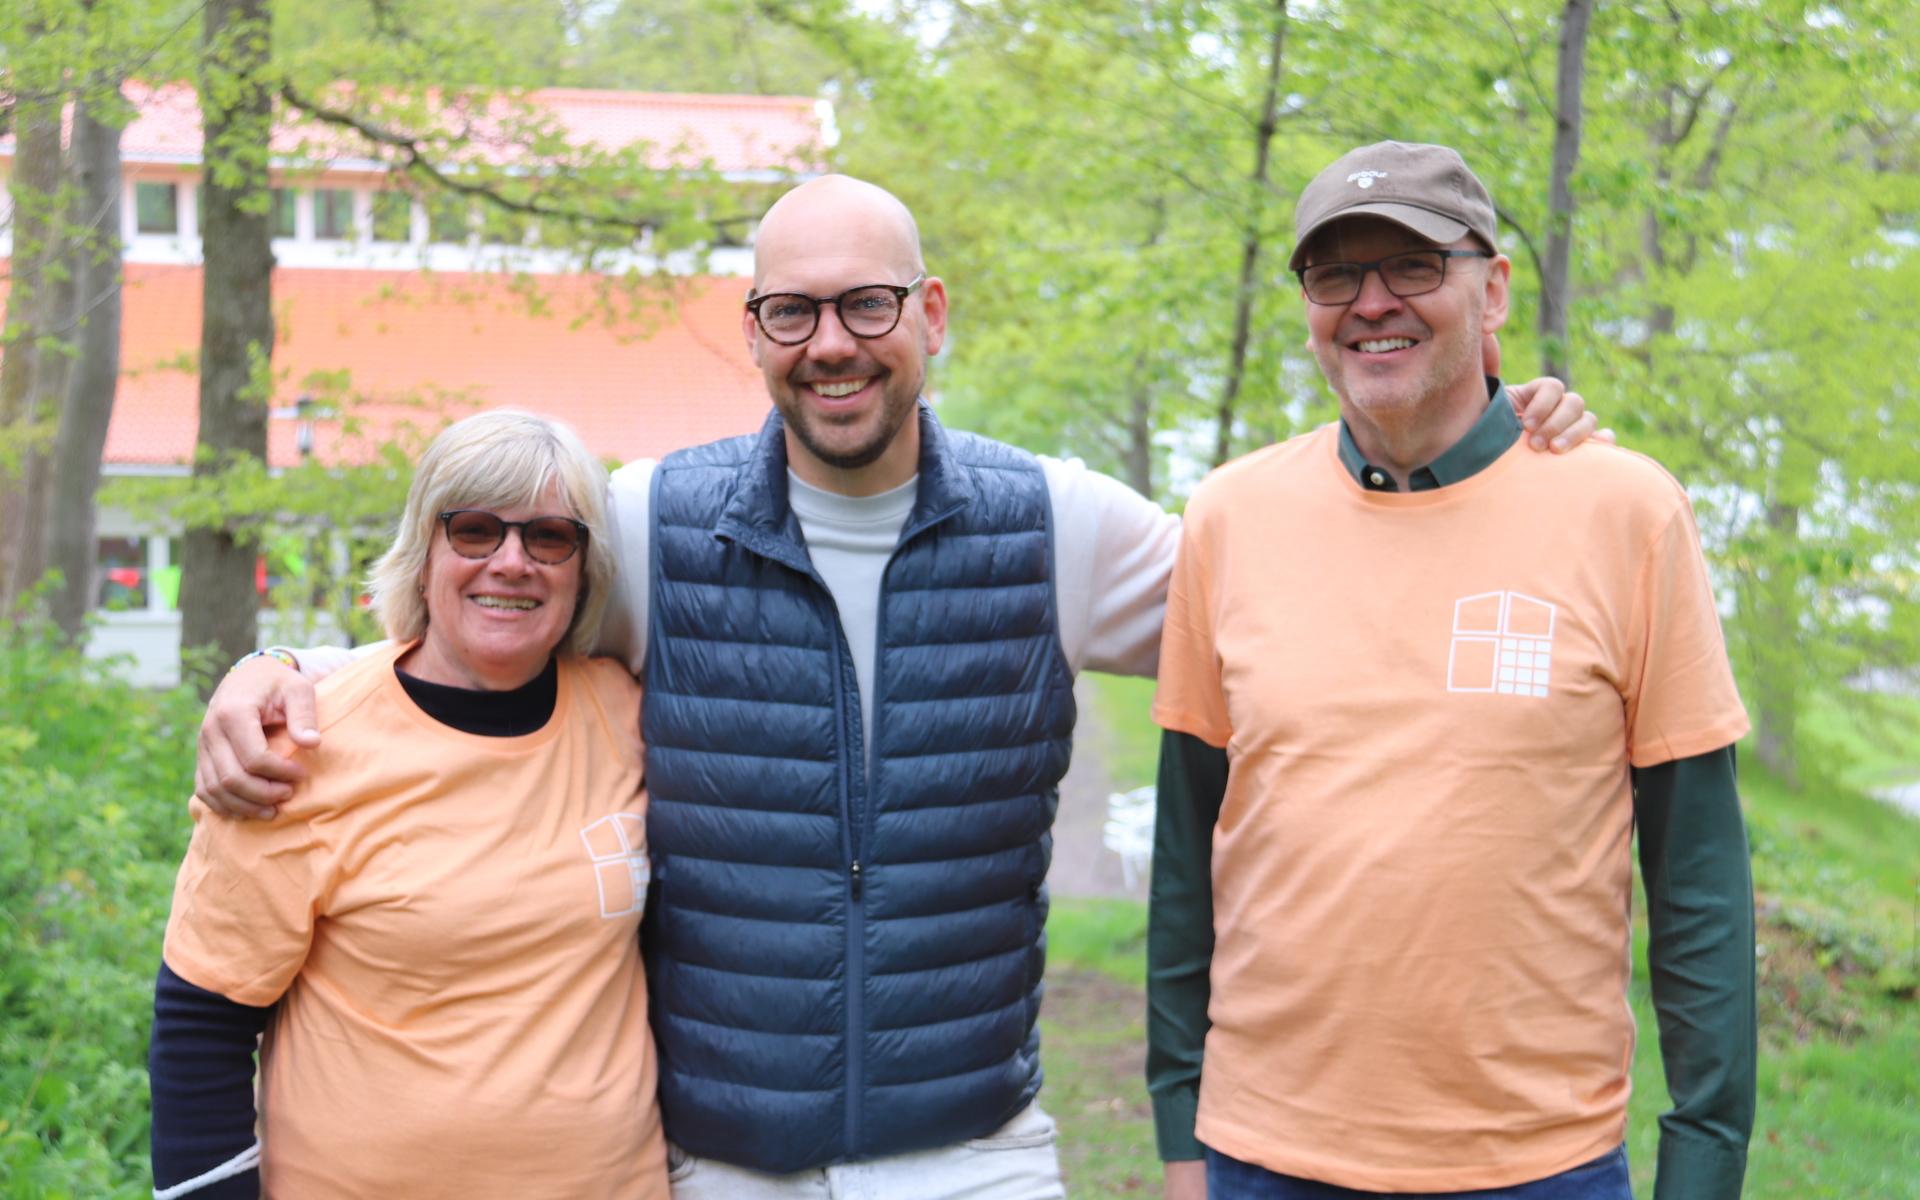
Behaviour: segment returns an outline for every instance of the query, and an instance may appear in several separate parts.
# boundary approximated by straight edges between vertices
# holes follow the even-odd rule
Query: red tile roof
[[[607,321],[595,295],[602,281],[574,276],[513,280],[497,275],[351,270],[280,269],[274,276],[276,407],[291,407],[303,390],[330,399],[326,388],[311,386],[314,373],[348,371],[349,413],[364,422],[363,437],[353,437],[336,418],[315,423],[316,455],[323,461],[364,461],[374,447],[408,425],[431,433],[444,419],[509,404],[552,415],[572,425],[596,454],[622,462],[758,428],[770,404],[760,377],[745,350],[739,324],[743,279],[675,279],[676,303]],[[194,266],[128,265],[123,323],[122,378],[104,457],[111,464],[169,465],[190,462],[197,429],[197,377],[191,367],[199,345],[202,271]],[[282,467],[297,462],[295,419],[271,419],[269,461]]]
[[[527,101],[550,112],[579,142],[615,150],[644,141],[656,148],[658,165],[693,165],[706,160],[723,173],[774,170],[818,171],[821,167],[822,131],[817,102],[809,98],[596,91],[554,88],[525,93]],[[135,81],[124,86],[124,93],[139,113],[122,134],[122,153],[127,160],[168,159],[197,162],[201,153],[202,131],[196,91],[187,84],[150,85]],[[356,146],[351,136],[283,119],[272,136],[276,154],[293,155],[319,142],[348,157],[369,157],[365,146]],[[497,101],[473,122],[481,129],[476,145],[488,143],[485,131],[505,110]],[[510,148],[496,146],[487,156],[497,161],[512,159]],[[0,157],[12,155],[12,137],[0,137]]]
[[[807,98],[614,92],[571,89],[546,89],[529,94],[529,100],[552,111],[565,126],[584,140],[611,150],[643,141],[669,151],[683,144],[694,160],[711,158],[714,168],[725,172],[773,169],[820,171],[821,121],[816,102]]]

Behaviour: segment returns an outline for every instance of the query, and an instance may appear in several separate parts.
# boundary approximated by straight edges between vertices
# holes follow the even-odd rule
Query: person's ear
[[[1505,255],[1496,255],[1489,263],[1486,282],[1485,301],[1482,322],[1482,333],[1489,335],[1503,327],[1508,317],[1511,262]]]
[[[944,343],[948,309],[948,301],[943,282],[937,277],[930,276],[922,284],[919,294],[921,298],[925,315],[925,353],[930,358],[938,354]]]
[[[749,354],[756,366],[761,366],[761,332],[753,312],[743,305],[741,312],[742,332]]]

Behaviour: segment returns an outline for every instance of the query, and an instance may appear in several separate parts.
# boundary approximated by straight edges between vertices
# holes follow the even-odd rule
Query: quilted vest
[[[774,413],[761,432],[669,455],[654,473],[650,620],[643,717],[655,887],[645,937],[667,1137],[690,1153],[776,1173],[954,1143],[998,1128],[1035,1097],[1041,1082],[1037,1036],[1052,825],[1075,717],[1072,680],[1057,633],[1050,503],[1043,473],[1031,455],[981,437],[945,431],[922,405],[918,500],[882,577],[869,770],[855,670],[831,596],[813,567],[788,500],[783,422]]]

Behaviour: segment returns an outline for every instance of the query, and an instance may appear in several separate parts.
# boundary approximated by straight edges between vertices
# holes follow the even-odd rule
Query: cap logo
[[[1347,177],[1347,182],[1356,182],[1360,188],[1367,189],[1372,187],[1375,179],[1385,177],[1390,173],[1385,171],[1363,170],[1353,173]]]

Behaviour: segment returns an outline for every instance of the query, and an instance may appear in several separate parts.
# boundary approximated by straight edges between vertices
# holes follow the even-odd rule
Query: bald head
[[[809,484],[850,495],[871,495],[902,484],[917,471],[920,445],[915,411],[930,360],[944,345],[947,303],[943,282],[925,274],[916,224],[906,206],[887,191],[864,181],[837,175],[812,180],[784,194],[765,215],[756,236],[754,290],[761,301],[749,301],[741,313],[741,329],[749,351],[784,422],[789,466]],[[755,306],[782,295],[781,306],[814,307],[814,328],[800,341],[778,340],[765,333]],[[880,284],[900,297],[892,328],[874,331],[875,292],[849,317],[838,300],[850,291]]]
[[[793,286],[778,277],[801,263],[835,259],[862,261],[885,269],[887,275],[902,283],[925,271],[917,227],[910,211],[896,196],[873,184],[844,175],[828,175],[806,182],[784,194],[767,212],[756,235],[754,284],[756,291],[785,290]],[[886,280],[862,279],[856,282],[881,282]]]

